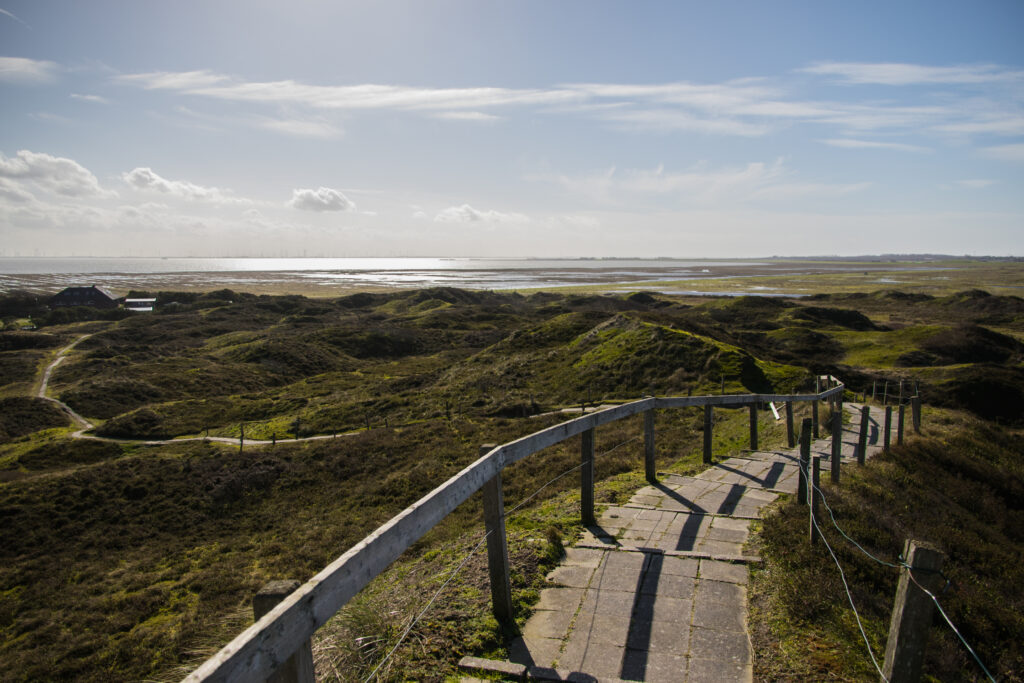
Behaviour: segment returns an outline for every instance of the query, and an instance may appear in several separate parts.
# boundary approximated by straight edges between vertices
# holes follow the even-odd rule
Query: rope
[[[389,661],[395,652],[414,627],[428,610],[439,595],[479,549],[487,539],[491,532],[488,530],[461,562],[449,575],[441,586],[433,595],[427,603],[415,617],[404,631],[396,643],[383,659],[382,659],[364,681],[366,683],[373,679],[383,665]]]

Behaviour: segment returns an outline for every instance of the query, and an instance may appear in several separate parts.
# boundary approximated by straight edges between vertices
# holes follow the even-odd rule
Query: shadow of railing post
[[[483,489],[484,509],[492,587],[492,607],[501,624],[514,624],[510,590],[508,554],[500,476],[504,468],[545,449],[579,435],[581,455],[581,519],[585,526],[596,526],[594,514],[594,437],[596,428],[644,412],[645,469],[652,479],[654,474],[654,409],[704,407],[705,424],[705,462],[710,462],[713,406],[751,406],[754,421],[757,403],[786,401],[790,426],[793,401],[830,400],[841,402],[844,386],[829,375],[826,391],[813,394],[757,394],[647,398],[584,414],[501,445],[481,447],[480,458],[392,518],[292,592],[187,677],[188,682],[210,681],[263,680],[275,673],[280,663],[306,648],[314,632],[402,554],[475,493]],[[790,427],[789,439],[795,437]]]

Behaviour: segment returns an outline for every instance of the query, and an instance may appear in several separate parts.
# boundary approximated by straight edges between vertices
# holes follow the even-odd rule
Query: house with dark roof
[[[51,298],[49,302],[50,307],[85,306],[96,308],[118,308],[118,301],[111,293],[95,285],[87,286],[68,287]]]

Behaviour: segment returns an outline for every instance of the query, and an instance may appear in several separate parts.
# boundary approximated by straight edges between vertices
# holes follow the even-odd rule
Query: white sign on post
[[[781,418],[777,409],[774,403],[775,402],[769,402],[769,405],[773,413],[774,417],[776,421],[780,420]]]

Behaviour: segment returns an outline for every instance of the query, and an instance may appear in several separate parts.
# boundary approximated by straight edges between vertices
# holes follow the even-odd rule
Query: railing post
[[[758,448],[758,408],[756,403],[752,403],[748,405],[749,415],[749,431],[750,449],[755,452]]]
[[[809,540],[811,544],[815,544],[819,539],[819,534],[816,525],[816,521],[818,517],[820,504],[820,462],[821,456],[815,454],[811,460],[811,473],[809,491],[810,504],[809,525]]]
[[[885,409],[884,428],[883,445],[884,450],[888,451],[890,447],[891,441],[892,415],[892,406],[886,406]]]
[[[712,405],[704,405],[704,412],[703,447],[703,463],[712,463],[713,409]]]
[[[807,493],[808,471],[810,459],[811,419],[806,417],[802,422],[800,438],[800,451],[798,481],[798,504],[807,504]]]
[[[897,444],[902,446],[904,439],[905,411],[905,404],[900,403],[898,407],[897,434]]]
[[[267,683],[315,683],[315,676],[311,644],[311,640],[306,640],[270,677],[266,679]],[[269,582],[252,598],[254,617],[257,621],[269,612],[279,603],[302,585],[297,580],[281,580]]]
[[[786,401],[785,404],[786,424],[787,434],[787,443],[789,448],[793,448],[795,445],[794,440],[795,436],[794,433],[793,410],[792,401]]]
[[[655,456],[655,420],[654,409],[652,408],[644,412],[644,442],[645,472],[646,480],[651,483],[657,483]]]
[[[911,398],[911,403],[912,423],[915,434],[920,434],[921,418],[921,403],[919,395],[916,395]]]
[[[585,526],[594,526],[596,522],[594,514],[594,427],[581,433],[581,462],[582,466],[580,471],[581,491],[581,523]]]
[[[812,434],[814,439],[819,439],[819,402],[816,398],[812,403]]]
[[[933,601],[922,588],[934,593],[941,589],[942,579],[941,570],[943,555],[937,548],[909,539],[905,541],[904,552],[907,566],[901,568],[887,642],[882,675],[891,683],[915,683],[920,679],[924,653],[933,616]]]
[[[859,433],[856,453],[858,465],[865,465],[866,453],[868,429],[868,425],[870,418],[870,408],[864,405],[861,409],[861,417],[859,429]]]
[[[482,488],[484,517],[487,540],[488,566],[492,600],[492,611],[499,624],[507,631],[514,629],[514,618],[511,594],[510,574],[504,516],[504,505],[501,474],[500,470],[495,476],[485,483]],[[495,448],[495,444],[485,444],[480,447],[479,453],[481,457]]]
[[[840,482],[841,452],[842,442],[842,411],[834,411],[832,414],[832,432],[831,451],[830,466],[831,482],[837,486]]]

